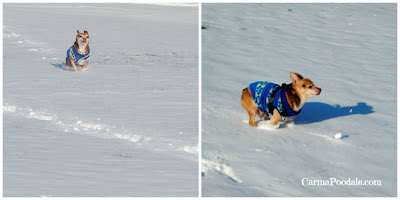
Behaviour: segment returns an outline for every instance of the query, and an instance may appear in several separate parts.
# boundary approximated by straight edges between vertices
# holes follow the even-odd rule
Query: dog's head
[[[76,44],[77,43],[80,45],[84,46],[88,45],[89,41],[89,34],[86,30],[82,33],[79,32],[79,30],[77,30],[76,40]]]
[[[299,96],[302,101],[304,102],[310,98],[310,97],[318,95],[321,93],[321,89],[315,86],[313,82],[309,79],[303,78],[300,74],[291,72],[290,75],[291,81],[292,79],[292,84],[293,88]]]

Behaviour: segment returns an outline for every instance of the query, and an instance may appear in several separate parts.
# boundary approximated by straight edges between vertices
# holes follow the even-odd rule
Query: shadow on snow
[[[308,124],[318,122],[320,122],[334,118],[342,117],[347,116],[359,114],[364,115],[370,114],[374,112],[373,107],[368,105],[364,102],[360,102],[353,106],[349,106],[343,107],[339,105],[331,105],[323,103],[317,102],[309,102],[311,103],[306,103],[303,107],[299,117],[295,119],[295,124]]]
[[[60,69],[66,71],[72,71],[70,72],[76,71],[71,67],[65,66],[67,65],[63,62],[59,63],[50,63],[51,65],[58,69]]]
[[[49,63],[52,65],[57,68],[62,69],[65,67],[65,63]]]

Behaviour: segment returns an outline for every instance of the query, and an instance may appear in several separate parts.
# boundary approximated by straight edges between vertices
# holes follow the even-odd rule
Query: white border
[[[0,120],[0,125],[1,133],[0,138],[1,142],[0,146],[1,150],[0,149],[1,154],[0,159],[1,162],[0,167],[0,175],[2,179],[0,180],[2,180],[0,184],[0,194],[2,198],[3,196],[3,153],[3,108],[2,110]],[[0,84],[1,99],[0,101],[2,106],[3,104],[3,54],[3,39],[1,39],[0,43],[1,47],[0,49],[1,59],[0,57],[1,66],[0,75],[1,73]],[[4,32],[3,29],[4,25],[3,24],[3,4],[1,4],[0,7],[0,12],[1,18],[0,16],[1,23],[0,21],[2,32],[2,37]]]
[[[399,81],[399,77],[400,77],[398,72],[399,62],[398,55],[399,57],[399,18],[400,20],[399,13],[399,4],[397,3],[397,44],[397,56],[396,54],[397,60],[397,65],[396,69],[397,77],[397,115],[397,134],[396,132],[397,140],[397,146],[396,144],[397,153],[396,158],[397,156],[397,196],[399,196],[400,187],[399,184],[399,161],[399,149],[398,145],[400,144],[399,136],[398,134],[400,129],[399,124],[400,124],[399,113],[399,102],[400,104],[399,96],[400,86]]]
[[[202,165],[202,117],[202,83],[202,53],[202,28],[201,30],[202,22],[202,5],[203,4],[199,3],[198,13],[199,17],[198,22],[198,40],[199,44],[198,47],[198,59],[199,67],[198,72],[199,72],[198,76],[199,92],[198,94],[199,102],[198,106],[199,110],[199,114],[198,112],[199,119],[198,123],[199,127],[199,137],[198,154],[199,158],[198,163],[199,169],[198,167],[199,173],[198,171],[199,181],[198,191],[199,195],[198,195],[201,199],[202,195],[202,180],[201,182],[202,177],[202,173],[201,169]]]
[[[200,8],[202,3],[398,3],[400,0],[384,0],[380,1],[376,0],[352,0],[348,1],[344,0],[324,0],[326,1],[318,0],[260,0],[247,0],[249,1],[243,0],[117,0],[113,1],[109,0],[59,0],[61,1],[53,0],[2,0],[3,3],[127,3],[150,4],[161,4],[180,3],[184,4],[191,3],[198,4]]]

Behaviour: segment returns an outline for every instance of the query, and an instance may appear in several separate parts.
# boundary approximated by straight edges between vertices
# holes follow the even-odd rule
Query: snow
[[[202,41],[202,196],[392,196],[397,196],[396,113],[397,102],[396,61],[396,43],[397,39],[396,4],[210,4],[202,3],[202,10]],[[313,81],[322,91],[320,95],[312,98],[305,104],[301,113],[291,125],[283,124],[278,129],[266,130],[249,126],[247,112],[240,106],[240,93],[251,83],[257,81],[268,81],[280,84],[290,82],[289,72],[296,72]],[[312,180],[380,180],[382,185],[375,186],[351,185],[315,186],[301,184],[304,178]],[[335,133],[343,133],[343,139],[334,139]],[[262,127],[265,122],[255,121]]]
[[[339,139],[341,139],[343,137],[342,133],[338,133],[336,134],[335,134],[334,138]]]
[[[3,42],[4,46],[4,98],[3,102],[4,132],[4,187],[3,192],[5,197],[18,196],[54,197],[65,196],[198,196],[198,10],[197,6],[169,6],[133,4],[4,4]],[[83,72],[73,72],[63,67],[67,50],[74,42],[77,29],[88,30],[90,37],[91,58],[87,70]]]

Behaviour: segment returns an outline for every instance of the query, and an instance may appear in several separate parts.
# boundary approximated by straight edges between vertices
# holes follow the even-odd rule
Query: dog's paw
[[[249,125],[254,126],[252,127],[257,127],[258,125],[254,122],[249,122]]]

